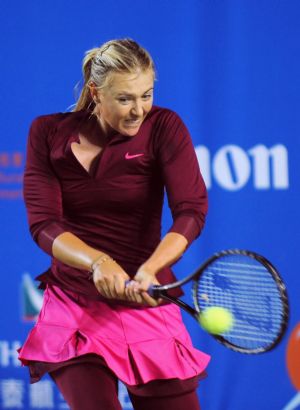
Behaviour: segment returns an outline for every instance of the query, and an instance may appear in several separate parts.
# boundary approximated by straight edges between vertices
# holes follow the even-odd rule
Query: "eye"
[[[131,99],[129,98],[131,97],[121,96],[123,97],[118,97],[118,99],[117,99],[121,104],[125,104],[129,103]]]
[[[148,100],[152,98],[152,94],[146,94],[144,95],[143,95],[142,99],[144,100]]]

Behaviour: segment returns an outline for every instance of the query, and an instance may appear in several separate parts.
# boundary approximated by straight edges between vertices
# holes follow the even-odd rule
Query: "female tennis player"
[[[24,183],[24,195],[32,237],[43,250],[53,257],[50,269],[38,277],[44,292],[44,303],[37,322],[20,351],[20,360],[29,367],[32,382],[36,382],[46,373],[50,374],[72,410],[121,410],[117,394],[117,383],[120,379],[127,387],[135,410],[199,410],[196,389],[208,363],[209,356],[193,347],[177,306],[167,303],[159,303],[148,295],[147,290],[151,284],[164,284],[176,280],[170,268],[202,230],[207,209],[207,194],[190,136],[182,121],[176,113],[153,105],[153,92],[155,76],[154,64],[148,52],[131,39],[110,41],[87,52],[83,63],[84,85],[74,111],[41,116],[33,121],[29,135]],[[161,222],[165,188],[174,221],[168,232],[161,240]]]

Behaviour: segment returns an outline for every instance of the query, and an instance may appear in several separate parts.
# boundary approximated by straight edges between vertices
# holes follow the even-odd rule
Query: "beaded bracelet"
[[[91,266],[91,270],[90,273],[93,273],[96,267],[96,266],[100,265],[105,262],[109,260],[111,261],[115,261],[109,256],[107,255],[103,255],[101,256],[93,262]]]
[[[96,267],[96,266],[100,265],[105,262],[109,260],[114,262],[114,259],[107,255],[102,255],[92,263],[91,268],[89,272],[90,273],[89,280],[92,280],[93,278],[93,274]]]

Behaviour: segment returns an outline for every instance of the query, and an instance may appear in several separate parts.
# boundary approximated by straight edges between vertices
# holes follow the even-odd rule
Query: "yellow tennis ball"
[[[207,308],[199,314],[199,322],[203,329],[212,334],[216,335],[228,332],[232,328],[234,320],[232,315],[230,311],[224,308],[216,306],[212,306]]]

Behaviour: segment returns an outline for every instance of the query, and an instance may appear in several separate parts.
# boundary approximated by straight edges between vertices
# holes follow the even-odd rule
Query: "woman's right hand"
[[[96,263],[93,269],[93,280],[96,287],[100,294],[106,298],[110,299],[129,300],[125,293],[125,284],[130,278],[128,275],[117,262],[110,258],[97,265]]]

